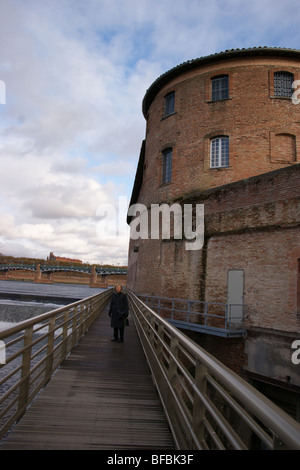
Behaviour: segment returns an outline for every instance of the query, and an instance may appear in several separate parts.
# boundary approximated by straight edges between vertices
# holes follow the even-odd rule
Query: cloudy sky
[[[164,72],[185,61],[228,49],[268,46],[300,49],[300,11],[297,0],[260,0],[76,0],[0,0],[0,248],[0,252],[7,255],[46,258],[52,250],[56,255],[77,258],[90,263],[127,264],[128,234],[126,223],[126,201],[129,202],[142,140],[145,134],[145,123],[141,109],[143,96],[153,81]]]

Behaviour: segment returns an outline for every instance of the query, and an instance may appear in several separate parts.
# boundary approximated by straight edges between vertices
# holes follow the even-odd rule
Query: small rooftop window
[[[216,77],[215,77],[211,79],[211,91],[212,101],[222,100],[230,98],[229,97],[229,79],[227,75]]]
[[[279,97],[286,97],[290,98],[292,95],[293,91],[292,84],[294,80],[294,77],[292,73],[284,71],[279,71],[281,72],[275,72],[274,75],[274,96]]]
[[[175,109],[175,92],[170,92],[165,96],[164,103],[164,117],[174,113]]]

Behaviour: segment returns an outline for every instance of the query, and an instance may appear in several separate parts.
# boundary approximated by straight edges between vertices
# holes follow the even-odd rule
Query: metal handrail
[[[0,365],[0,439],[5,435],[14,423],[20,419],[35,396],[47,383],[57,368],[75,346],[108,302],[112,294],[113,289],[109,289],[98,294],[21,322],[12,327],[0,331],[0,342],[5,344],[5,363]]]
[[[187,299],[152,296],[145,294],[136,295],[158,314],[169,320],[172,324],[178,328],[206,332],[210,334],[228,337],[233,337],[244,336],[246,333],[245,327],[244,308],[244,304],[235,304]],[[239,311],[239,315],[232,315],[232,311],[237,307]]]
[[[131,310],[141,342],[178,449],[300,449],[300,424],[240,377],[230,370],[151,309],[129,290],[127,290]]]

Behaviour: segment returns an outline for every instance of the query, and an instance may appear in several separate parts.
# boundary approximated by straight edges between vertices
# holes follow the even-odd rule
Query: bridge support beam
[[[110,276],[104,275],[102,273],[101,278],[101,283],[103,286],[104,287],[108,287],[108,277]]]
[[[97,279],[96,268],[94,264],[91,269],[90,283],[90,287],[96,287],[97,281]]]
[[[43,276],[40,267],[39,263],[36,267],[36,276],[34,282],[36,283],[53,284],[52,273],[53,272],[49,272],[46,274],[46,278],[44,277]]]
[[[102,274],[101,277],[101,282],[99,279],[96,272],[96,266],[92,266],[91,274],[90,279],[90,287],[107,288],[108,286],[108,276]]]
[[[6,272],[1,272],[0,276],[0,280],[8,280],[9,278],[9,271],[4,271]]]

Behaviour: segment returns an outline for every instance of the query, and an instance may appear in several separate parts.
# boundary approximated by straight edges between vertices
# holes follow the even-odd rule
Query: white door
[[[243,312],[243,303],[244,281],[244,270],[232,269],[228,271],[228,292],[227,296],[228,310],[228,314],[230,325],[235,324],[235,326],[242,326]]]

